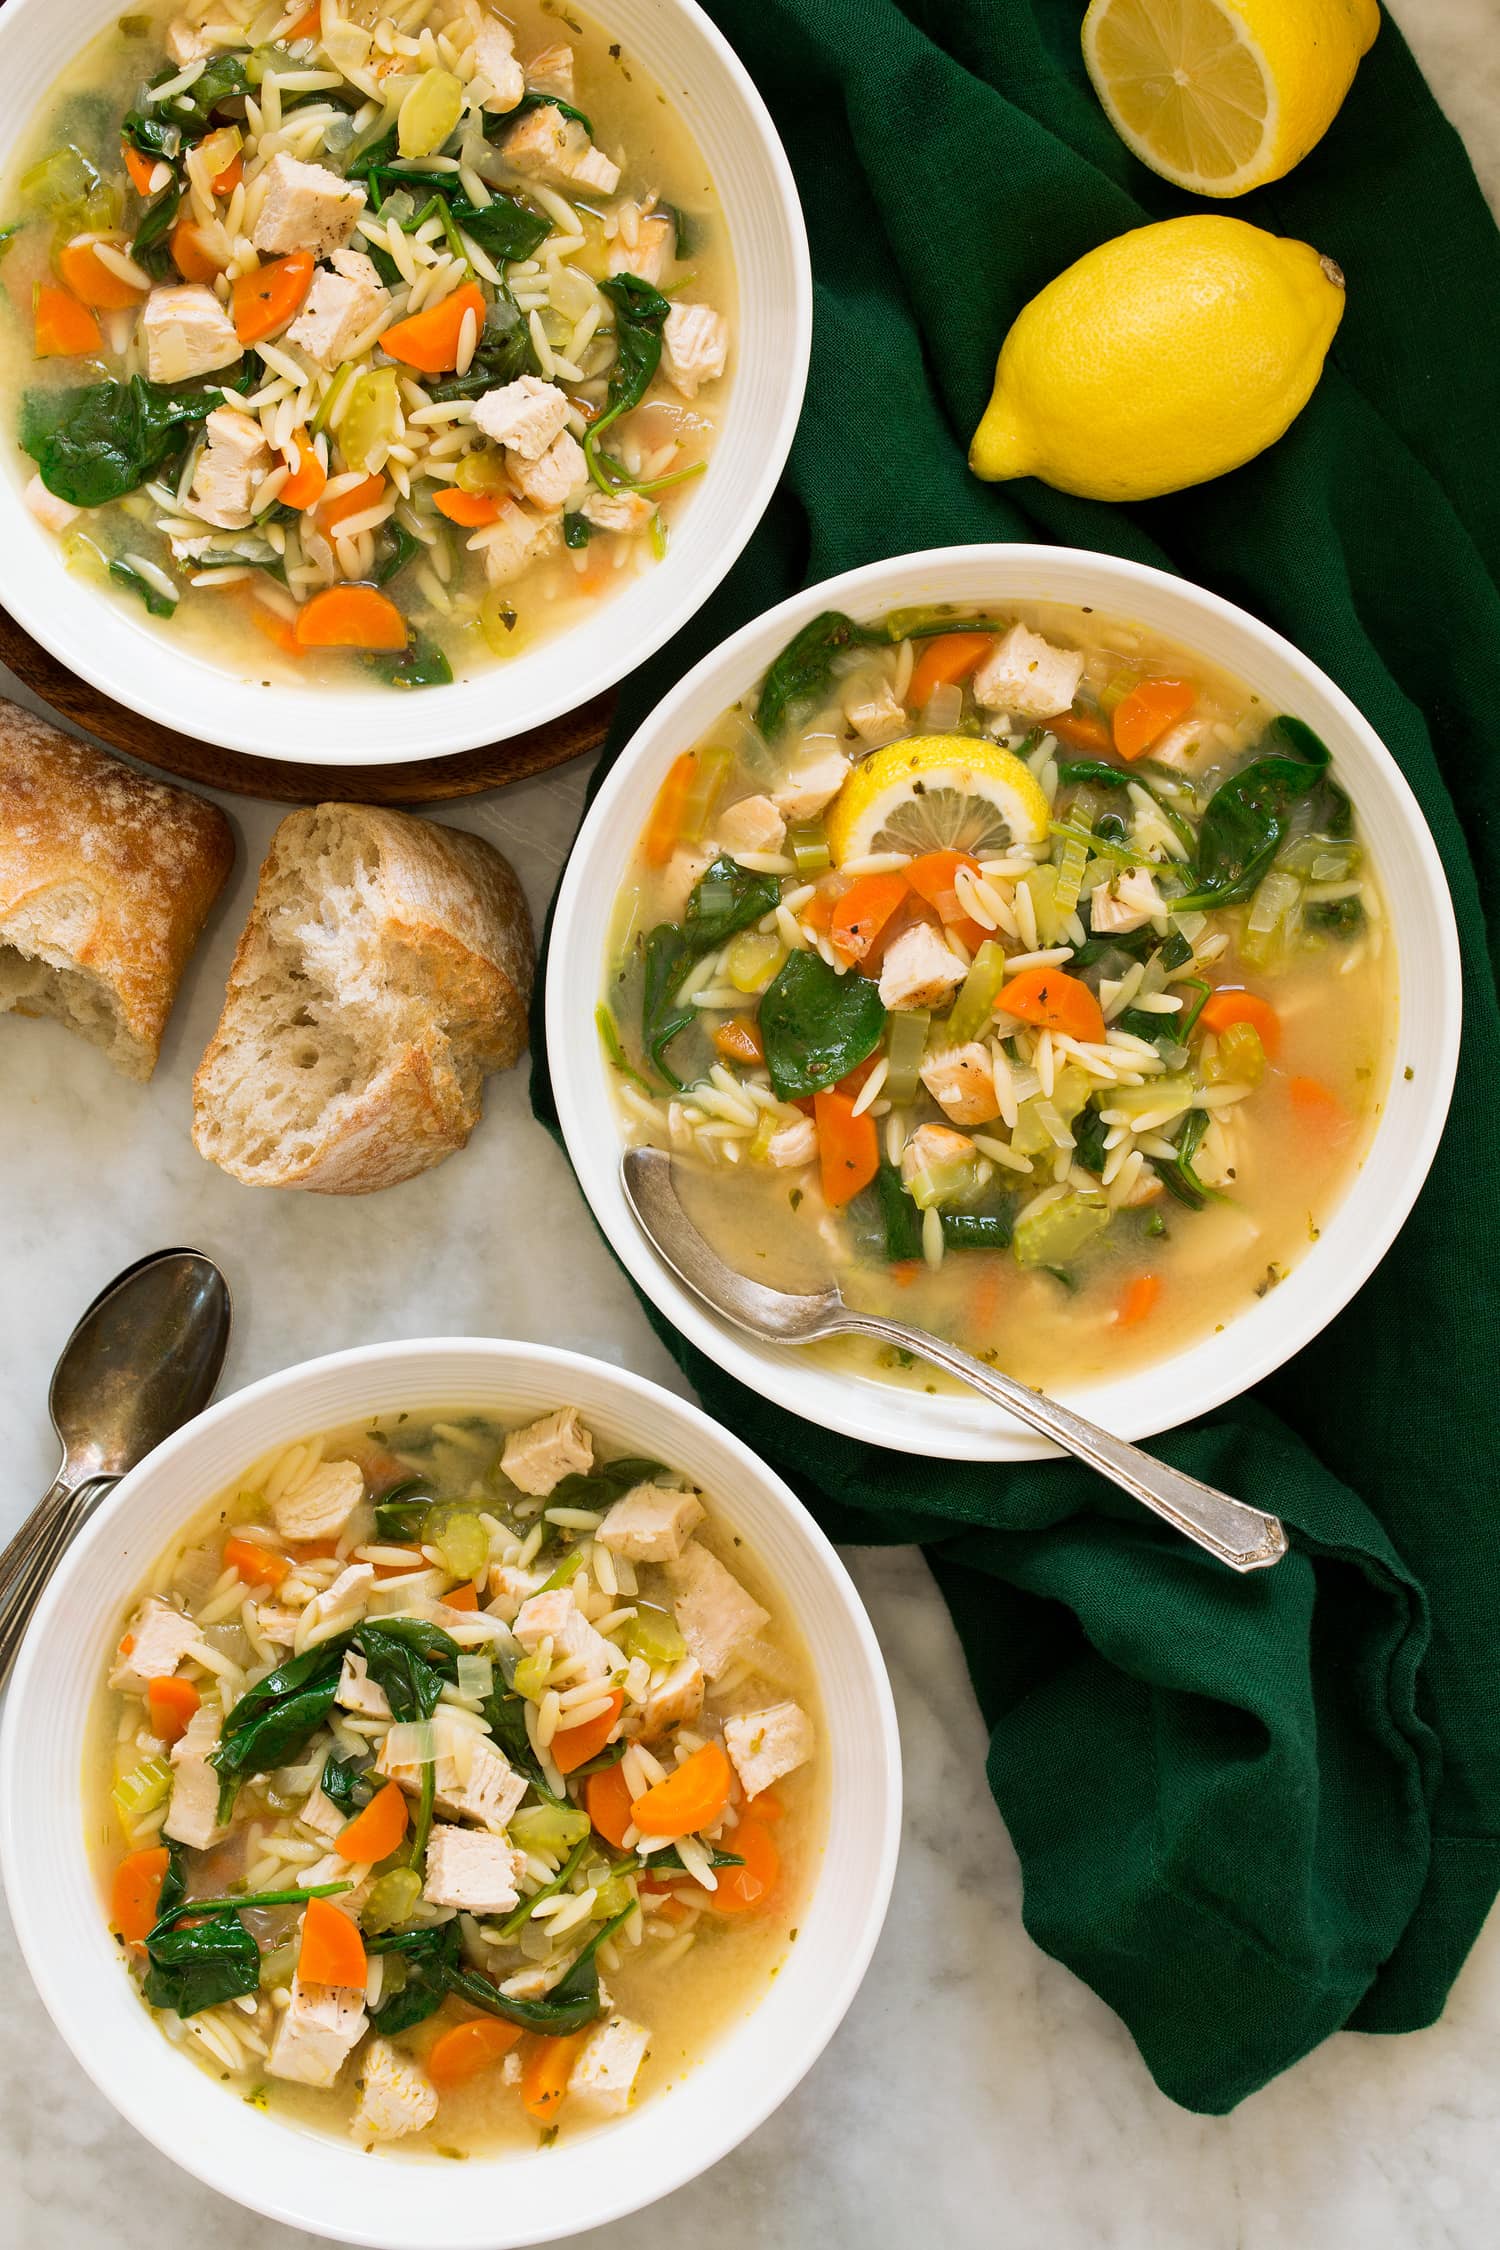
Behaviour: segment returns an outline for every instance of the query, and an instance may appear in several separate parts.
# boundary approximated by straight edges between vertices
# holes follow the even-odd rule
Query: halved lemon
[[[1037,846],[1046,836],[1050,810],[1044,792],[1026,764],[1014,753],[991,742],[960,735],[936,735],[902,740],[873,753],[855,768],[824,816],[826,834],[835,864],[890,850],[916,854],[948,849],[995,857],[1013,846]]]
[[[1234,197],[1287,174],[1330,126],[1380,25],[1377,0],[1091,0],[1082,31],[1084,63],[1113,126],[1136,156],[1175,184],[1208,197]]]

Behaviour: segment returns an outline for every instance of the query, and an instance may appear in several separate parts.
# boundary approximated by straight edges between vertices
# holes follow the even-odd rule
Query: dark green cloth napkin
[[[1388,20],[1329,136],[1290,179],[1231,208],[1336,257],[1348,275],[1348,311],[1315,400],[1280,446],[1233,477],[1131,511],[969,477],[964,458],[1007,324],[1037,288],[1096,242],[1195,205],[1136,164],[1106,125],[1079,63],[1077,0],[708,0],[760,87],[787,143],[808,215],[818,291],[809,398],[782,491],[748,552],[691,630],[629,684],[615,745],[701,652],[796,586],[902,549],[1032,537],[1109,550],[1176,569],[1240,602],[1309,651],[1361,705],[1414,785],[1447,864],[1463,943],[1467,1028],[1454,1110],[1435,1169],[1396,1247],[1344,1315],[1272,1382],[1154,1447],[1172,1463],[1279,1512],[1294,1533],[1290,1560],[1245,1582],[1205,1560],[1069,1462],[988,1468],[916,1461],[822,1433],[734,1382],[656,1322],[709,1410],[768,1457],[840,1541],[920,1541],[952,1610],[991,1736],[989,1780],[1024,1867],[1026,1928],[1120,2012],[1161,2089],[1189,2108],[1222,2113],[1336,2029],[1400,2032],[1434,2020],[1500,1883],[1500,1491],[1499,1020],[1483,898],[1496,899],[1500,747],[1500,253],[1468,161]],[[535,1106],[555,1124],[538,1021]]]

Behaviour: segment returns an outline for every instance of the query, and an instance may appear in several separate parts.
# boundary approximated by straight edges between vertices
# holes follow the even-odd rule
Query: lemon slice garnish
[[[986,740],[957,735],[935,735],[902,740],[874,752],[854,769],[825,815],[825,830],[835,864],[881,852],[921,853],[952,849],[979,856],[999,856],[1014,846],[1035,847],[1046,837],[1050,810],[1044,792],[1026,764],[1011,751]]]

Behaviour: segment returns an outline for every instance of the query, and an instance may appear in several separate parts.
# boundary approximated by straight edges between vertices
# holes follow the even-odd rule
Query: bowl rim
[[[467,2250],[555,2241],[645,2208],[694,2179],[738,2146],[796,2089],[837,2030],[863,1981],[888,1912],[900,1843],[902,1770],[898,1723],[888,1671],[865,1606],[834,1546],[789,1486],[750,1447],[695,1403],[632,1371],[584,1353],[508,1338],[436,1336],[353,1347],[274,1371],[221,1399],[165,1441],[104,1498],[64,1555],[19,1650],[0,1734],[0,1867],[23,1958],[49,2016],[84,2071],[115,2109],[163,2155],[216,2191],[270,2219],[341,2241],[397,2250],[437,2250],[450,2241]],[[247,1423],[246,1463],[266,1449],[252,1434],[262,1406],[346,1373],[394,1370],[436,1355],[453,1364],[425,1385],[439,1401],[445,1380],[490,1370],[519,1389],[529,1378],[563,1401],[577,1371],[639,1408],[686,1426],[728,1458],[785,1520],[847,1628],[851,1665],[879,1726],[861,1777],[862,1793],[875,1788],[868,1904],[858,1931],[841,1930],[839,1965],[803,2039],[739,2101],[719,2104],[712,2133],[679,2148],[645,2186],[627,2186],[516,2236],[496,2227],[492,2214],[458,2234],[445,2233],[440,2216],[419,2237],[327,2210],[310,2217],[278,2191],[270,2164],[227,2183],[213,2135],[176,2137],[132,2084],[126,2048],[90,2035],[91,1981],[70,1993],[37,1924],[49,1869],[23,1847],[22,1816],[27,1710],[44,1680],[52,1619],[66,1609],[71,1583],[165,1469],[209,1442],[225,1423]],[[722,2048],[717,2046],[633,2117],[660,2115]],[[515,2158],[505,2155],[464,2166],[467,2178],[503,2181]],[[615,2141],[614,2130],[603,2129],[573,2145],[582,2151]],[[143,2008],[132,2001],[143,2037],[162,2040]],[[414,2166],[420,2176],[454,2181],[454,2167]],[[282,2127],[340,2150],[344,2144],[298,2127]],[[130,1584],[156,1559],[134,1559]],[[369,2172],[373,2195],[390,2170]],[[87,1858],[80,1819],[75,1848]],[[217,2113],[217,2088],[203,2076]],[[809,1909],[823,1876],[808,1888]]]
[[[1353,738],[1401,823],[1420,882],[1420,895],[1401,910],[1387,896],[1393,933],[1423,917],[1442,967],[1436,992],[1423,994],[1423,1019],[1436,1044],[1417,1092],[1423,1108],[1402,1173],[1388,1181],[1384,1207],[1344,1249],[1338,1273],[1313,1249],[1275,1292],[1279,1321],[1259,1323],[1259,1350],[1196,1386],[1168,1412],[1133,1409],[1129,1395],[1151,1377],[1245,1327],[1263,1306],[1246,1309],[1178,1355],[1125,1375],[1052,1394],[1133,1442],[1215,1410],[1283,1365],[1341,1312],[1390,1248],[1429,1173],[1448,1113],[1457,1067],[1462,1015],[1460,950],[1448,881],[1421,807],[1394,757],[1348,695],[1289,639],[1235,603],[1183,577],[1118,555],[1039,542],[977,542],[883,558],[808,586],[740,627],[683,676],[642,721],[601,782],[580,827],[554,903],[543,1014],[555,1103],[570,1161],[596,1220],[626,1272],[682,1335],[727,1373],[806,1420],[887,1450],[955,1460],[1016,1461],[1055,1457],[1058,1449],[978,1399],[929,1396],[799,1361],[792,1348],[758,1344],[709,1311],[660,1260],[640,1229],[620,1184],[618,1135],[607,1153],[594,1128],[601,1109],[613,1115],[607,1068],[591,1015],[572,1006],[573,993],[599,990],[603,966],[579,935],[591,891],[618,892],[622,855],[643,820],[640,776],[664,772],[670,756],[711,721],[699,711],[690,726],[680,719],[717,682],[717,710],[745,693],[776,647],[828,607],[874,617],[907,599],[968,604],[980,597],[946,583],[974,570],[998,573],[1001,600],[1090,604],[1109,617],[1129,617],[1132,594],[1172,603],[1238,644],[1243,658],[1213,656],[1225,669],[1254,672],[1256,658],[1289,670]],[[1364,1156],[1320,1230],[1329,1235],[1360,1181],[1372,1173],[1393,1117],[1405,994],[1399,987],[1383,1104]],[[878,1388],[901,1406],[884,1413],[871,1396]],[[1187,624],[1158,628],[1192,644]],[[1017,582],[1030,574],[1041,582],[1028,591]]]
[[[775,305],[786,332],[776,360],[783,377],[780,408],[757,438],[743,504],[716,540],[673,578],[641,582],[675,589],[670,604],[646,602],[612,658],[587,660],[589,617],[538,644],[536,654],[567,648],[570,660],[552,665],[552,683],[514,711],[496,685],[517,675],[497,662],[429,698],[406,695],[392,711],[391,741],[320,741],[319,716],[331,717],[336,699],[380,711],[367,688],[273,686],[244,696],[245,717],[230,716],[228,687],[238,700],[251,683],[122,613],[114,633],[87,629],[111,597],[80,582],[63,597],[64,571],[32,568],[37,549],[29,537],[0,541],[0,597],[18,624],[65,668],[111,701],[164,728],[243,754],[351,770],[415,763],[504,742],[566,716],[613,689],[689,624],[744,550],[764,516],[788,458],[805,399],[812,345],[813,283],[806,224],[791,165],[768,107],[735,49],[697,0],[650,0],[651,8],[686,20],[734,91],[742,130],[754,139],[767,170],[786,252]],[[0,13],[0,59],[45,7],[49,32],[63,0],[10,0]],[[21,496],[25,478],[14,471],[0,481],[0,519],[10,510],[13,528],[57,544],[31,517]],[[720,443],[731,434],[737,415],[738,379],[729,394]],[[736,258],[739,333],[747,328],[741,268]],[[101,1],[90,39],[106,31],[111,11]],[[603,27],[610,0],[587,12]],[[20,119],[11,146],[19,145],[30,119]],[[631,600],[626,588],[609,608]]]

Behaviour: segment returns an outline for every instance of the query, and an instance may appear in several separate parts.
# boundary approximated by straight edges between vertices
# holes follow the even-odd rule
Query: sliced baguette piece
[[[534,936],[524,895],[506,859],[479,836],[382,808],[329,803],[291,813],[275,832],[231,970],[223,1014],[194,1081],[194,1142],[201,1154],[247,1184],[339,1194],[364,1194],[410,1178],[462,1147],[481,1116],[483,1076],[512,1065],[524,1049],[534,962]]]
[[[117,1070],[142,1081],[151,1076],[174,997],[205,920],[233,865],[234,847],[230,825],[216,806],[147,776],[0,698],[0,1012],[51,1016],[102,1048]]]

